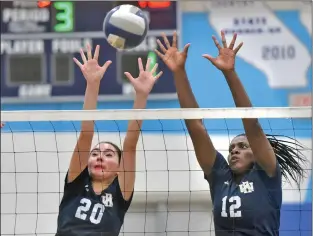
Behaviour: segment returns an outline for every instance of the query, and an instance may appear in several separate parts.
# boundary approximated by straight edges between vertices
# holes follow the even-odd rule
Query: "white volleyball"
[[[135,6],[124,4],[126,5],[121,5],[114,8],[109,12],[107,14],[104,20],[103,25],[103,29],[105,36],[107,40],[110,45],[117,49],[129,49],[139,46],[145,38],[147,34],[148,30],[148,20],[146,16],[142,10]]]

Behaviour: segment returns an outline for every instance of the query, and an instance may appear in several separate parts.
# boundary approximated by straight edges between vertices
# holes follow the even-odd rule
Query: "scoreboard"
[[[94,47],[99,44],[100,48],[99,64],[103,64],[107,60],[112,60],[112,64],[106,73],[101,83],[99,100],[123,100],[132,98],[133,91],[132,87],[124,76],[125,71],[129,72],[135,76],[138,75],[137,57],[142,57],[144,64],[149,56],[154,63],[159,63],[159,70],[163,70],[163,75],[155,85],[151,94],[151,98],[158,99],[168,99],[175,98],[175,89],[172,74],[154,52],[157,47],[156,39],[160,38],[163,31],[172,41],[172,35],[175,29],[180,36],[180,27],[181,15],[178,2],[166,1],[154,2],[140,1],[18,1],[1,1],[1,99],[3,103],[36,102],[81,101],[85,93],[86,82],[80,70],[73,62],[73,57],[80,59],[79,50],[89,43]],[[106,42],[102,28],[103,21],[108,11],[117,6],[125,3],[138,6],[146,13],[150,23],[148,34],[143,43],[134,49],[126,51],[117,51]]]

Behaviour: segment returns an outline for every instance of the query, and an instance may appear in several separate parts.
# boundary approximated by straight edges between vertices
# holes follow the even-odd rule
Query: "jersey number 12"
[[[229,210],[229,217],[235,218],[240,217],[242,216],[241,212],[242,211],[238,209],[241,207],[241,198],[238,196],[233,196],[229,198],[228,201],[230,203]],[[226,212],[227,202],[227,196],[225,196],[222,200],[222,209],[221,216],[224,217],[228,217],[227,210]]]

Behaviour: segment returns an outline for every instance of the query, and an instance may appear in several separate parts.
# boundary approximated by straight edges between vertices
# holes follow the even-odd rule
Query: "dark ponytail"
[[[302,166],[306,161],[305,157],[301,151],[305,149],[298,141],[292,138],[286,136],[278,135],[270,135],[266,134],[267,138],[273,148],[274,151],[281,170],[282,175],[288,180],[290,178],[296,182],[300,186],[301,181],[304,176],[305,172]],[[283,139],[277,139],[277,137],[285,138]]]

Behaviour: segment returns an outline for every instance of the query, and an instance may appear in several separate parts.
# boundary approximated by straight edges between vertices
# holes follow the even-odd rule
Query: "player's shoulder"
[[[132,201],[134,192],[133,190],[132,193],[131,197],[127,200],[125,200],[123,195],[122,192],[121,187],[117,176],[112,183],[110,187],[114,189],[113,191],[114,191],[115,196],[117,199],[119,203],[122,207],[123,211],[127,211]]]
[[[220,152],[216,151],[216,155],[214,163],[211,170],[211,175],[224,175],[230,171],[230,168],[226,160],[226,159]]]
[[[90,177],[88,167],[85,167],[81,172],[73,181],[69,182],[68,179],[68,171],[67,173],[64,180],[64,194],[67,193],[71,193],[76,194],[86,187],[85,186],[89,183]]]
[[[264,188],[263,189],[263,191],[270,193],[268,194],[272,196],[277,199],[275,200],[279,203],[282,196],[282,179],[281,168],[277,161],[275,174],[272,176],[270,176],[257,164],[256,163],[251,173],[249,178],[253,180],[256,186]]]
[[[259,164],[255,163],[254,167],[251,173],[252,176],[255,176],[255,178],[261,181],[267,186],[273,186],[278,185],[276,186],[281,186],[282,181],[282,177],[281,168],[277,160],[276,165],[276,167],[275,172],[273,176],[269,176],[266,172]]]
[[[225,158],[220,152],[216,151],[216,157],[213,165],[209,175],[204,175],[205,179],[209,182],[210,186],[213,188],[221,184],[224,184],[225,181],[229,181],[231,179],[232,175],[231,170]]]

